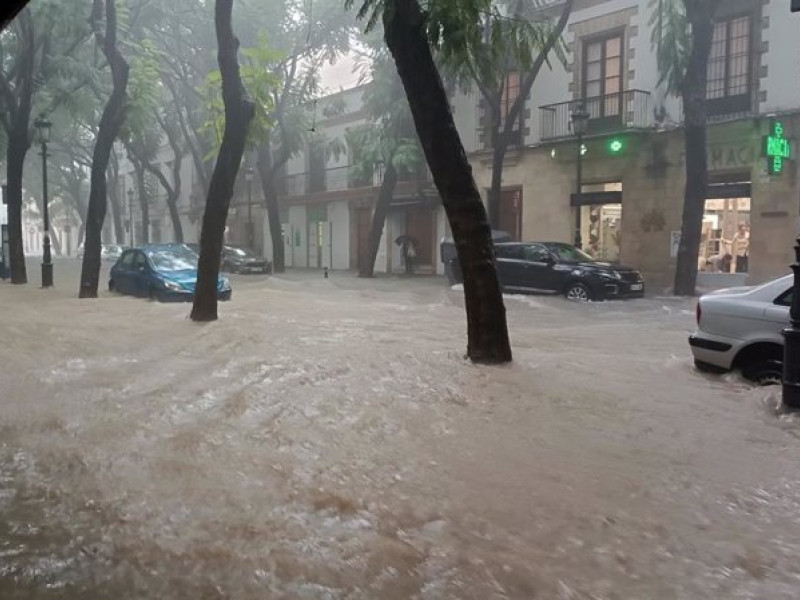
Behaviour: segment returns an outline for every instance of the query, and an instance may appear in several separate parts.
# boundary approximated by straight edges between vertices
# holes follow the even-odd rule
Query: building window
[[[608,117],[621,117],[622,101],[621,103],[623,64],[623,35],[618,32],[598,38],[594,38],[583,42],[583,97],[586,102],[586,108],[592,119],[596,119]]]
[[[728,17],[715,23],[711,49],[708,65],[707,97],[709,114],[714,115],[731,114],[750,111],[752,106],[751,93],[751,16]]]
[[[520,72],[512,71],[507,74],[500,98],[500,132],[504,129],[507,119],[512,107],[519,98],[520,90]],[[485,99],[481,98],[478,107],[478,136],[484,148],[493,146],[491,122]],[[523,106],[510,132],[509,145],[517,146],[522,144],[522,135],[525,111]]]
[[[512,107],[518,99],[520,90],[520,76],[519,72],[512,72],[507,75],[501,99],[501,128],[505,127],[505,124]],[[514,131],[518,131],[521,127],[519,122],[514,125]]]

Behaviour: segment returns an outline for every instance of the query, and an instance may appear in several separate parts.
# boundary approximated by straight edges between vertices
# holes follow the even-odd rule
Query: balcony
[[[653,125],[653,116],[650,105],[650,93],[642,90],[629,90],[619,93],[583,99],[585,108],[590,116],[587,135],[613,133],[631,129],[646,129]],[[556,104],[540,106],[540,136],[543,141],[572,137],[571,114],[578,106],[580,99]]]
[[[376,169],[371,178],[356,178],[352,166],[342,166],[316,171],[287,175],[285,179],[285,196],[303,196],[309,194],[331,192],[338,192],[353,189],[376,187],[380,187],[383,181],[384,170],[380,168]],[[424,187],[430,186],[432,178],[426,164],[416,171],[398,174],[398,183],[415,183]]]

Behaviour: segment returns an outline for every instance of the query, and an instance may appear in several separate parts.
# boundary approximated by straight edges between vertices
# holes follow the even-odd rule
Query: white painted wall
[[[762,58],[762,65],[766,65],[768,72],[766,77],[761,79],[761,90],[767,92],[767,101],[760,106],[760,113],[767,113],[796,109],[800,106],[800,53],[797,48],[800,29],[800,13],[789,13],[789,2],[780,2],[774,1],[763,5],[764,16],[769,18],[769,26],[762,30],[763,41],[769,44],[769,51]]]

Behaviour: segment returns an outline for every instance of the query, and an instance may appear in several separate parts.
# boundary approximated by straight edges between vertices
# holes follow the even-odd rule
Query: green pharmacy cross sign
[[[765,138],[764,147],[764,151],[767,158],[768,168],[768,173],[776,175],[782,173],[784,168],[784,162],[791,158],[792,152],[791,141],[785,137],[783,122],[773,119],[770,123],[770,133]]]

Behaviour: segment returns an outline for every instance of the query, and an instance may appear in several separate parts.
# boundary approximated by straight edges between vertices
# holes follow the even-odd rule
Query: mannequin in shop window
[[[740,223],[737,231],[730,243],[732,253],[735,258],[735,273],[747,273],[749,266],[749,250],[750,234],[748,227],[745,223]]]

